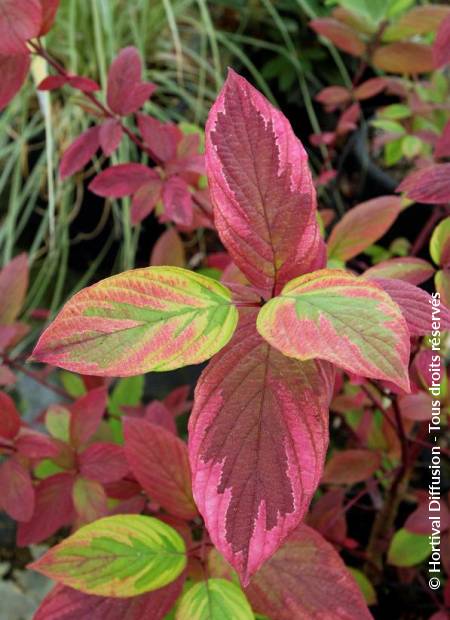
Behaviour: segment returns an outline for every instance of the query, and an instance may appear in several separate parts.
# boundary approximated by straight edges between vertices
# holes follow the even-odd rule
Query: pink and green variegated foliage
[[[96,375],[121,376],[135,375],[150,371],[165,371],[204,361],[223,347],[231,337],[237,322],[237,310],[231,302],[231,293],[222,285],[209,278],[176,267],[151,267],[124,273],[107,279],[82,291],[73,297],[60,313],[54,323],[44,332],[33,353],[34,358],[71,370]]]
[[[328,408],[332,396],[336,366],[356,375],[393,382],[407,392],[410,334],[422,330],[403,301],[430,266],[419,263],[389,265],[371,279],[345,271],[325,269],[326,250],[317,219],[316,198],[304,150],[285,117],[245,80],[232,71],[209,115],[206,132],[207,172],[217,231],[234,264],[229,266],[245,276],[248,286],[230,285],[234,293],[207,277],[177,267],[155,267],[127,272],[96,284],[73,297],[39,340],[33,358],[80,372],[97,375],[122,376],[198,363],[216,355],[199,379],[189,430],[189,472],[185,448],[173,434],[173,423],[157,427],[153,418],[125,422],[126,456],[137,480],[153,498],[177,517],[196,518],[191,492],[213,542],[246,584],[298,526],[306,512],[322,474],[328,442]],[[399,198],[386,198],[375,204],[362,205],[352,218],[363,227],[371,210],[383,213],[383,223],[370,233],[362,245],[355,242],[353,225],[342,224],[337,233],[340,261],[353,256],[382,235],[403,206]],[[394,288],[404,274],[405,281],[399,295]],[[167,480],[166,488],[156,488],[163,478]]]

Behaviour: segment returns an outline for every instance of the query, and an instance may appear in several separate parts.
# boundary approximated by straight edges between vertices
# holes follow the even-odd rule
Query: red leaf
[[[61,449],[59,444],[51,438],[36,431],[22,427],[20,431],[19,435],[16,439],[15,443],[17,450],[21,455],[31,459],[36,459],[53,458],[58,456]]]
[[[429,293],[407,282],[393,279],[369,278],[383,288],[400,308],[408,326],[411,336],[419,336],[431,334],[432,330],[431,305],[431,297]],[[450,313],[442,304],[439,315],[442,322],[442,329],[446,330],[450,328]]]
[[[399,396],[398,401],[401,415],[407,419],[417,421],[425,421],[430,420],[432,409],[432,398],[428,393],[422,392],[418,392],[418,393]]]
[[[65,85],[69,83],[69,77],[64,75],[52,75],[45,78],[41,81],[37,87],[39,91],[50,91],[58,89]]]
[[[125,116],[133,113],[137,111],[153,93],[156,87],[154,84],[142,82],[142,65],[139,51],[134,47],[123,48],[111,64],[108,75],[107,98],[108,105],[112,111],[119,115]]]
[[[402,258],[394,258],[383,261],[365,271],[364,275],[367,277],[391,278],[405,281],[411,284],[418,285],[428,280],[434,273],[434,268],[426,261],[422,259],[411,257],[406,257]]]
[[[214,205],[216,226],[223,243],[234,261],[251,283],[267,296],[277,293],[286,282],[297,276],[323,266],[324,248],[316,218],[316,196],[304,149],[293,133],[287,119],[244,79],[230,70],[226,83],[210,112],[206,130],[206,162],[211,198]]]
[[[25,298],[28,286],[29,274],[28,259],[26,254],[20,254],[8,263],[0,272],[0,324],[5,325],[9,325],[13,323],[21,311]]]
[[[428,502],[421,503],[413,513],[409,515],[404,525],[404,528],[413,533],[425,535],[432,535],[432,521],[429,519],[434,515],[436,520],[440,519],[440,527],[439,529],[441,533],[445,532],[450,526],[450,516],[448,508],[444,502],[434,499],[430,506]],[[429,510],[431,506],[433,510]]]
[[[40,0],[42,8],[42,20],[39,35],[43,36],[48,33],[52,26],[53,26],[60,3],[60,0]]]
[[[270,616],[271,620],[311,620],[315,618],[323,620],[372,620],[361,591],[334,548],[312,529],[302,524],[290,537],[283,547],[277,552],[255,576],[246,591],[247,596],[256,611]]]
[[[325,37],[340,49],[354,56],[361,56],[366,52],[366,47],[364,43],[349,26],[332,18],[323,18],[313,20],[308,24],[316,33]]]
[[[7,366],[0,364],[0,386],[10,386],[15,384],[16,382],[16,378],[13,372]]]
[[[1,491],[0,500],[0,506],[9,516],[17,521],[28,521],[33,515],[35,497],[32,482],[28,471],[16,458],[11,458],[0,464],[0,487]]]
[[[328,407],[334,382],[334,368],[322,361],[300,362],[287,358],[271,347],[258,334],[255,327],[256,310],[242,313],[240,323],[229,345],[216,355],[202,374],[196,388],[194,408],[189,423],[189,448],[195,499],[214,544],[239,573],[244,583],[279,547],[304,516],[321,476],[328,440]]]
[[[131,222],[134,226],[139,223],[144,219],[152,212],[156,205],[161,199],[163,184],[162,180],[158,178],[154,178],[140,186],[133,196],[131,207]]]
[[[433,60],[435,68],[441,68],[450,62],[450,14],[441,23],[435,40],[433,46]]]
[[[80,620],[84,619],[95,620],[163,620],[174,605],[181,593],[185,578],[185,573],[173,582],[164,587],[146,594],[124,599],[89,595],[59,584],[46,596],[34,616],[34,620]]]
[[[182,137],[180,130],[173,123],[164,123],[148,115],[140,113],[137,116],[139,130],[145,143],[151,150],[155,154],[157,158],[163,162],[167,162],[175,158],[178,143]]]
[[[307,524],[319,532],[326,538],[333,542],[343,544],[347,537],[347,530],[346,513],[344,509],[344,501],[346,493],[345,488],[333,488],[324,492],[314,504],[307,517]]]
[[[151,180],[159,178],[156,172],[147,166],[137,163],[130,163],[126,164],[120,164],[112,166],[98,174],[89,185],[89,189],[96,194],[103,197],[122,197],[133,194],[145,183]]]
[[[60,175],[63,180],[84,168],[84,167],[94,156],[100,145],[99,138],[99,134],[100,130],[98,126],[94,126],[82,133],[68,148],[63,154],[60,165]]]
[[[189,385],[183,385],[176,388],[164,399],[164,403],[174,416],[177,416],[188,411],[193,404],[188,400],[191,388]]]
[[[17,545],[23,547],[44,541],[62,527],[71,523],[74,516],[72,497],[72,490],[74,479],[73,474],[61,473],[45,479],[39,483],[35,490],[35,511],[32,519],[25,523],[20,523],[17,532]]]
[[[19,431],[21,424],[21,419],[14,402],[10,396],[4,392],[0,392],[0,436],[11,440],[14,439]]]
[[[74,75],[76,76],[70,76],[68,82],[72,87],[79,90],[83,92],[88,92],[86,93],[94,92],[100,90],[99,84],[93,80],[85,77]]]
[[[404,192],[410,199],[427,204],[447,204],[450,200],[450,162],[443,164],[436,164],[416,171],[408,175],[399,186],[397,192]]]
[[[184,268],[186,265],[186,257],[183,243],[175,227],[170,227],[159,237],[153,248],[150,259],[150,263],[152,266],[161,265],[169,265],[178,266]]]
[[[172,414],[166,406],[162,402],[158,401],[154,401],[145,408],[145,419],[152,423],[162,427],[171,432],[175,434],[177,433],[177,430],[174,418]]]
[[[382,70],[390,73],[403,74],[415,74],[432,71],[433,67],[432,48],[428,45],[412,42],[397,42],[378,47],[373,54],[372,61],[375,67]]]
[[[158,503],[172,515],[185,519],[194,518],[197,514],[191,491],[191,478],[186,445],[172,433],[161,427],[146,420],[131,418],[126,418],[124,423],[125,453],[131,469],[134,475],[150,498]]]
[[[389,80],[385,78],[378,77],[376,78],[370,78],[364,82],[354,90],[354,96],[359,100],[364,100],[372,97],[378,94],[384,90],[389,84]]]
[[[70,407],[71,414],[70,431],[71,443],[75,446],[79,446],[85,444],[96,432],[102,420],[106,407],[107,395],[107,391],[105,387],[99,387],[90,391],[85,395],[76,400]]]
[[[317,96],[314,98],[321,103],[328,106],[337,106],[341,104],[345,103],[350,100],[351,94],[348,89],[340,86],[332,86],[322,89]]]
[[[122,446],[110,443],[102,442],[97,442],[90,446],[78,456],[80,472],[84,477],[103,483],[111,483],[122,479],[128,473],[129,469]]]
[[[25,42],[30,39],[36,37],[39,33],[42,20],[42,8],[39,0],[0,0],[0,55],[7,55],[28,54],[28,52]]]
[[[99,482],[81,477],[77,477],[73,486],[73,501],[77,517],[77,525],[84,525],[108,515],[107,497],[103,487]],[[107,467],[107,463],[104,465]]]
[[[121,124],[117,119],[107,119],[100,127],[100,132],[99,136],[100,144],[105,156],[109,156],[119,147],[123,134]]]
[[[382,196],[360,204],[350,209],[334,227],[327,243],[329,256],[342,260],[347,260],[359,254],[371,245],[386,233],[392,225],[402,209],[402,199],[396,196]]]
[[[163,199],[165,217],[169,220],[179,225],[188,227],[192,225],[193,221],[193,208],[192,195],[186,182],[181,177],[175,176],[170,178],[164,183],[162,199]]]
[[[2,77],[0,85],[0,111],[7,106],[9,102],[13,99],[23,85],[28,73],[30,65],[30,56],[26,54],[12,56],[0,55],[0,70]]]
[[[350,450],[338,451],[333,454],[326,464],[324,474],[321,481],[326,484],[347,484],[352,485],[370,478],[380,466],[381,462],[381,457],[380,453],[374,451],[361,449],[348,449]]]

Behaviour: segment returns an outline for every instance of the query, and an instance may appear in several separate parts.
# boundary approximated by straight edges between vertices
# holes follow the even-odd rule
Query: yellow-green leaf
[[[210,579],[206,581],[198,583],[187,591],[181,599],[176,614],[176,620],[253,620],[254,616],[249,604],[245,596],[240,588],[227,580],[221,579]]]

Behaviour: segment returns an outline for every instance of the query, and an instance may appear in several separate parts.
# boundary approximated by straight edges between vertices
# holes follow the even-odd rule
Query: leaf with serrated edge
[[[231,293],[226,287],[207,277],[175,267],[150,267],[130,271],[111,277],[83,290],[70,299],[53,322],[42,335],[33,353],[34,359],[86,374],[108,376],[130,376],[152,371],[165,371],[204,361],[221,349],[231,338],[238,320],[238,312],[231,300]]]
[[[104,596],[121,597],[133,596],[158,589],[175,580],[186,568],[186,551],[184,541],[174,529],[154,518],[138,515],[118,515],[101,519],[81,528],[74,534],[50,550],[29,567],[61,583],[86,593]]]
[[[265,304],[258,315],[257,326],[260,333],[267,341],[287,356],[302,360],[318,358],[327,360],[346,370],[362,376],[392,381],[409,392],[408,366],[410,347],[408,327],[399,308],[382,288],[376,284],[343,271],[326,269],[295,279],[285,286],[280,296]]]
[[[222,241],[236,264],[253,284],[268,297],[280,290],[285,283],[294,277],[323,266],[324,247],[316,217],[316,198],[305,150],[294,134],[288,120],[244,79],[230,70],[225,84],[210,112],[206,128],[206,167],[216,226]]]
[[[311,528],[302,523],[283,546],[254,577],[246,591],[253,608],[257,611],[269,615],[272,620],[311,620],[315,618],[323,620],[371,620],[372,618],[360,590],[333,546],[323,539],[321,535]]]
[[[241,620],[251,620],[255,617],[245,596],[238,586],[224,579],[210,579],[196,584],[187,591],[182,597],[176,612],[175,620],[222,620],[226,619]]]
[[[194,407],[189,424],[189,451],[193,481],[194,497],[214,543],[245,582],[281,544],[285,538],[298,524],[305,513],[321,476],[328,440],[328,408],[334,381],[334,371],[331,365],[315,360],[303,363],[287,358],[271,347],[260,337],[255,328],[256,309],[242,312],[238,329],[230,344],[210,363],[197,384]]]

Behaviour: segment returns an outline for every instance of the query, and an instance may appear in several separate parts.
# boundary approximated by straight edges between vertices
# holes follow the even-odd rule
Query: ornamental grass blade
[[[85,374],[108,376],[130,376],[152,371],[165,371],[204,361],[221,349],[231,338],[238,320],[238,312],[231,300],[231,292],[218,282],[190,271],[174,267],[150,267],[130,271],[111,277],[83,290],[70,299],[53,322],[42,335],[33,353],[34,359]]]

